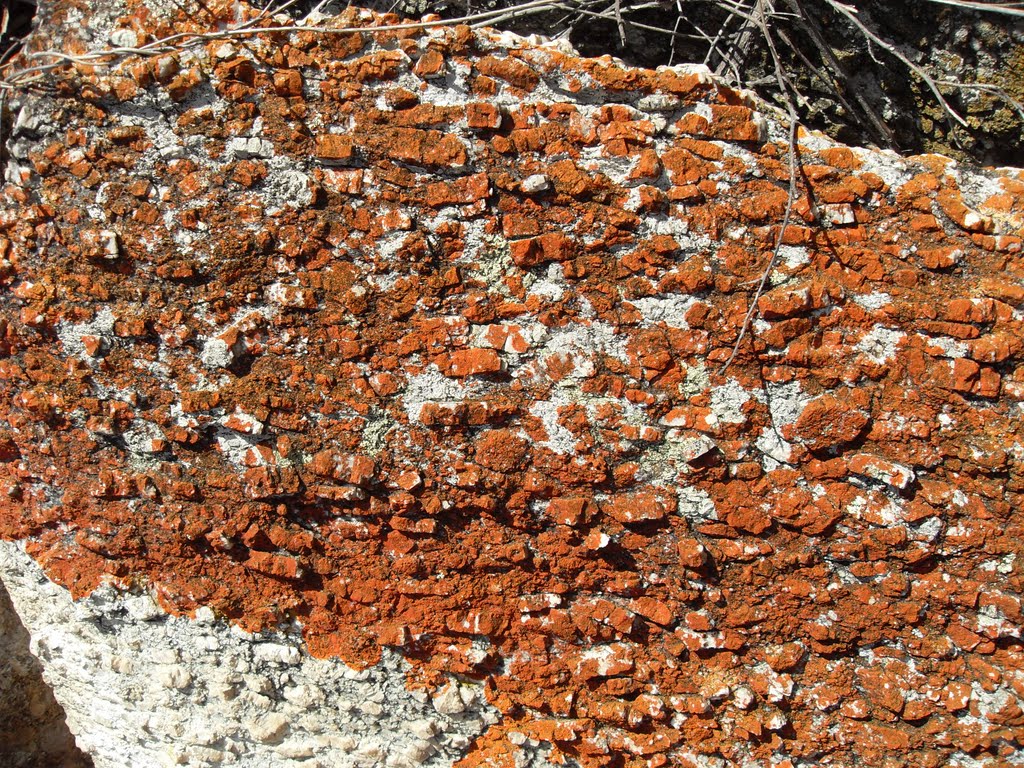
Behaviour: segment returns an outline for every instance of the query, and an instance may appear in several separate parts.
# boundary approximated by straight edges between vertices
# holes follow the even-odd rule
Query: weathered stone
[[[1024,742],[1019,685],[1021,492],[1020,403],[1024,402],[1022,172],[965,170],[935,157],[898,158],[801,133],[799,195],[784,233],[790,150],[773,113],[694,66],[645,71],[470,27],[391,28],[394,19],[355,10],[324,22],[362,31],[247,32],[243,45],[222,32],[260,13],[234,0],[207,0],[200,15],[159,0],[121,0],[83,20],[81,2],[49,0],[28,52],[62,47],[80,57],[123,28],[141,39],[216,32],[218,38],[171,55],[47,69],[44,89],[8,73],[13,111],[0,231],[0,537],[23,543],[32,560],[7,544],[2,574],[34,636],[70,626],[69,653],[40,653],[82,743],[106,766],[168,757],[184,765],[370,762],[496,765],[538,758],[634,768],[697,762],[854,761],[998,764]],[[139,720],[139,678],[165,696],[161,730]],[[202,741],[193,731],[212,717],[224,734]],[[110,690],[110,716],[89,707]],[[95,623],[128,615],[107,635]]]

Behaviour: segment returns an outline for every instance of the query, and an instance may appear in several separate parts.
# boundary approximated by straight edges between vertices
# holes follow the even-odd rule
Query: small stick
[[[899,60],[924,82],[931,91],[948,116],[964,127],[968,127],[967,121],[948,103],[932,77],[920,67],[914,63],[894,46],[881,38],[869,29],[857,16],[857,9],[834,0],[824,0],[827,4],[853,23],[869,42],[873,42]]]
[[[132,55],[152,56],[179,51],[192,46],[215,40],[234,39],[278,32],[310,32],[322,34],[345,34],[416,30],[470,22],[494,23],[518,16],[565,8],[562,3],[551,0],[533,0],[510,8],[488,11],[453,19],[374,26],[348,27],[336,27],[301,25],[278,25],[257,27],[244,25],[214,32],[179,32],[138,47],[124,47],[110,48],[79,55],[74,55],[52,50],[35,52],[26,56],[29,60],[50,59],[51,61],[11,72],[0,81],[0,88],[14,88],[32,81],[42,74],[70,63],[101,65]]]
[[[843,66],[830,47],[817,22],[810,14],[806,13],[800,0],[787,0],[787,4],[797,13],[800,19],[804,23],[803,28],[809,33],[823,60],[834,74],[839,78],[839,83],[849,83],[850,79]],[[890,144],[894,143],[894,135],[892,131],[878,115],[859,89],[853,89],[852,95],[871,124],[876,136],[884,143]],[[787,44],[805,63],[813,71],[817,71],[806,57],[801,49],[789,41],[780,30],[780,35]],[[855,112],[841,93],[841,86],[833,83],[833,91],[849,114],[854,116]],[[819,76],[824,80],[822,73],[818,72]]]
[[[626,38],[625,25],[622,14],[621,4],[621,0],[614,0],[614,9],[616,24],[619,36],[621,48],[624,50],[626,47]]]
[[[974,2],[970,0],[930,0],[930,2],[971,10],[999,13],[1019,17],[1024,17],[1024,9],[1018,8],[1022,3],[1014,3],[1006,5],[985,3],[981,2]]]
[[[779,56],[766,24],[762,18],[760,22],[761,31],[774,61],[776,78],[781,92],[785,95],[789,114],[789,183],[786,207],[782,223],[777,235],[771,258],[763,272],[746,314],[737,339],[727,360],[719,371],[719,375],[723,375],[734,360],[755,316],[759,313],[758,304],[778,260],[796,200],[798,172],[798,153],[797,138],[798,118],[795,102]]]

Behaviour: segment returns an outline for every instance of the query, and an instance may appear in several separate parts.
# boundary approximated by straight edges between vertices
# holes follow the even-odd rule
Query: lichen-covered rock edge
[[[921,765],[1002,760],[1020,747],[1020,474],[1022,177],[1014,170],[978,174],[935,156],[901,159],[802,136],[801,194],[750,342],[724,373],[754,287],[768,262],[786,204],[786,132],[744,95],[720,86],[699,69],[633,70],[505,36],[454,28],[325,34],[279,31],[98,70],[85,66],[54,72],[52,91],[22,96],[11,152],[2,256],[0,483],[11,502],[0,518],[3,536],[23,540],[52,578],[85,595],[110,578],[147,583],[168,610],[189,614],[206,605],[251,630],[299,619],[312,652],[372,665],[385,645],[413,660],[413,684],[440,687],[453,673],[481,680],[504,719],[480,739],[466,764],[510,761],[522,733],[588,765],[779,761],[874,765],[910,756]],[[53,2],[47,33],[77,52],[113,39],[123,46],[209,23],[156,2],[112,5],[82,27],[82,5]],[[206,4],[225,23],[239,23],[235,4]],[[382,23],[354,12],[343,23]]]

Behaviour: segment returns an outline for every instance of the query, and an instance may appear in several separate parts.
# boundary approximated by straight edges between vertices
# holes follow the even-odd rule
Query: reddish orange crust
[[[449,673],[481,678],[505,719],[481,738],[464,765],[512,765],[511,731],[547,741],[585,766],[701,765],[701,754],[760,764],[943,765],[958,751],[994,765],[1024,739],[1024,673],[1020,651],[1021,445],[1024,180],[1014,171],[990,180],[991,194],[965,193],[942,161],[918,157],[890,188],[872,155],[839,147],[801,153],[805,167],[776,286],[760,299],[761,318],[724,376],[717,371],[729,357],[785,212],[788,160],[741,95],[690,72],[634,70],[529,46],[505,51],[461,27],[432,32],[274,33],[229,46],[218,40],[188,56],[55,71],[52,116],[67,129],[33,150],[22,186],[7,186],[0,247],[0,536],[24,540],[52,578],[82,596],[107,578],[152,583],[166,608],[183,614],[207,604],[249,630],[297,617],[313,653],[371,665],[386,644],[413,660],[414,684],[433,685]],[[156,37],[207,23],[201,18],[154,19],[134,1],[122,24]],[[154,127],[127,118],[146,99],[158,99],[182,153],[158,146]],[[431,105],[427,88],[451,78],[461,97]],[[234,3],[205,3],[231,23]],[[290,168],[291,192],[267,192]],[[669,111],[625,106],[643,96]],[[55,3],[54,28],[74,3]]]

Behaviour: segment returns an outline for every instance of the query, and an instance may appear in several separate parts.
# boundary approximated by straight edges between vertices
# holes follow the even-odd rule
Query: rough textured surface
[[[44,679],[40,662],[30,651],[30,637],[13,606],[2,580],[0,580],[0,764],[6,768],[85,768],[92,763],[78,749],[65,721],[65,715]]]
[[[902,159],[802,136],[800,195],[752,335],[723,374],[755,285],[768,263],[786,205],[786,132],[754,104],[692,67],[645,72],[463,27],[336,34],[278,32],[196,46],[176,55],[49,72],[50,89],[21,96],[4,192],[0,337],[0,535],[24,542],[50,578],[83,597],[109,581],[146,586],[169,613],[192,616],[207,609],[249,631],[299,622],[309,652],[368,667],[389,647],[410,661],[410,685],[437,692],[455,676],[478,681],[501,717],[467,749],[463,765],[511,765],[527,737],[585,765],[1002,765],[1019,761],[1024,730],[1020,594],[1024,264],[1021,171],[969,172],[936,155]],[[51,39],[77,51],[105,44],[98,31],[124,45],[214,22],[155,1],[108,5],[89,21],[67,0],[46,7]],[[245,20],[243,4],[205,2],[223,25]],[[355,12],[335,23],[381,23]]]
[[[450,765],[486,726],[499,720],[496,711],[486,704],[480,684],[453,682],[433,695],[405,689],[404,663],[390,651],[380,665],[358,672],[336,661],[309,658],[297,633],[266,632],[251,636],[217,620],[208,608],[198,612],[194,619],[168,617],[148,593],[124,593],[107,586],[74,603],[67,591],[48,581],[37,564],[11,543],[0,544],[0,574],[12,593],[20,614],[33,618],[32,650],[45,664],[48,678],[58,688],[80,747],[93,757],[98,767],[204,765],[331,767],[382,765],[391,768]],[[60,763],[52,759],[39,765],[54,766]]]
[[[1009,98],[1024,103],[1024,19],[932,0],[859,0],[854,4],[858,20],[929,73],[935,82],[968,84],[963,90],[944,85],[943,95],[968,125],[962,126],[947,116],[929,88],[902,63],[875,44],[867,44],[863,33],[823,0],[775,3],[769,26],[790,83],[801,94],[796,103],[802,121],[847,144],[873,145],[906,151],[942,153],[970,163],[989,165],[1024,165],[1024,112],[993,92],[1000,87]],[[625,47],[614,12],[603,19],[589,18],[583,23],[562,7],[541,15],[503,21],[512,31],[568,37],[581,53],[594,56],[611,52],[636,65],[648,66],[701,60],[725,75],[732,75],[732,65],[708,49],[724,40],[716,31],[726,29],[725,39],[741,25],[725,21],[735,8],[728,3],[692,2],[651,4],[636,0],[623,0],[618,4],[624,20]],[[748,82],[765,98],[785,108],[785,98],[779,90],[770,49],[757,32],[739,58],[739,83]],[[438,8],[449,19],[465,13],[468,7],[512,6],[512,0],[472,3],[437,1],[413,3],[414,7]],[[807,31],[816,26],[831,56],[823,57]],[[661,29],[709,30],[710,35],[666,35]],[[393,0],[370,0],[371,7],[392,8]],[[316,5],[317,0],[298,2],[297,13]]]

